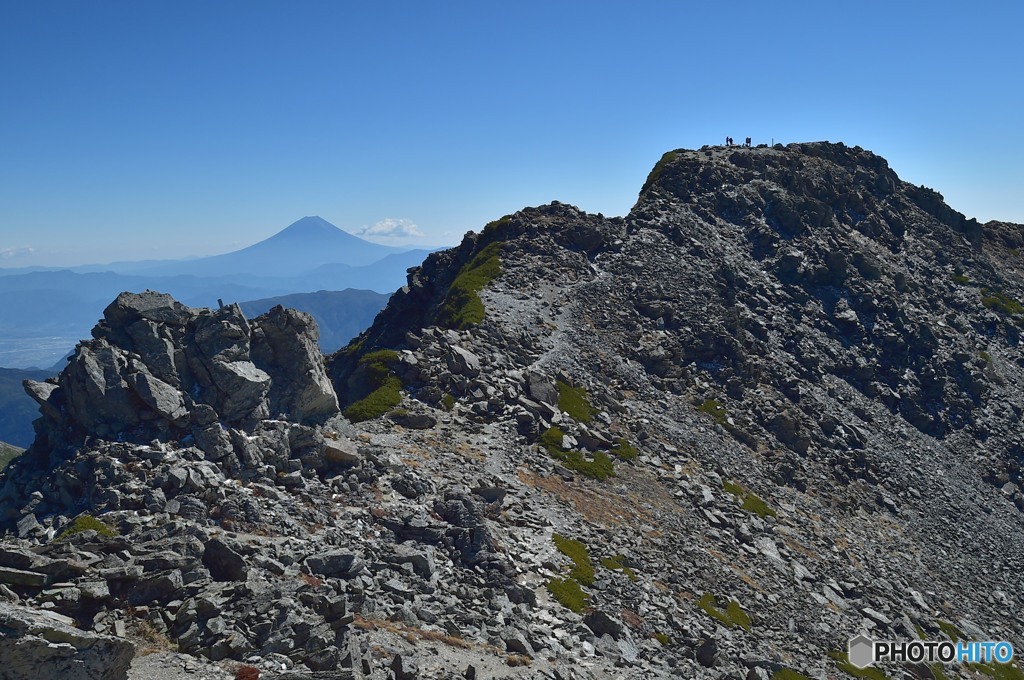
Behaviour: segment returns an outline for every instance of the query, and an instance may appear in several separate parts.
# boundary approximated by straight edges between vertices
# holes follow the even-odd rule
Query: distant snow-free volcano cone
[[[318,216],[307,216],[295,222],[273,236],[238,251],[174,264],[174,273],[210,276],[237,274],[249,274],[265,276],[293,276],[325,264],[342,264],[352,266],[368,265],[402,249],[371,243],[344,231]]]

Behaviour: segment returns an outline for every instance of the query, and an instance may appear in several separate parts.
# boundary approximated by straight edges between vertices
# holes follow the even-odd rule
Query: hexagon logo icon
[[[861,669],[868,667],[873,663],[873,640],[862,633],[849,640],[848,645],[848,660],[854,666]]]

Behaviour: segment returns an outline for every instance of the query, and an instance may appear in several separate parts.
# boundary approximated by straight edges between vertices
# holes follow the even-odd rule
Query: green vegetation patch
[[[463,329],[480,323],[485,318],[485,309],[478,293],[489,283],[501,273],[500,250],[503,242],[494,242],[482,249],[468,264],[464,266],[451,285],[442,308],[441,323],[450,328]]]
[[[781,668],[771,675],[771,680],[809,680],[809,678],[803,674],[788,668]]]
[[[741,501],[743,510],[757,515],[762,518],[770,516],[775,518],[778,514],[762,499],[735,482],[723,480],[723,489],[734,496]]]
[[[351,404],[345,409],[344,414],[351,422],[356,423],[376,418],[388,412],[400,403],[402,383],[397,377],[390,376],[385,378],[383,384],[365,397]]]
[[[625,563],[625,556],[621,555],[614,555],[616,556],[602,558],[600,561],[605,568],[615,571],[620,571],[634,582],[638,580],[636,573],[629,567]]]
[[[710,593],[705,593],[698,602],[698,606],[707,614],[720,622],[728,628],[740,627],[747,631],[751,629],[751,621],[750,617],[735,600],[729,600],[724,611],[718,608],[715,596]]]
[[[554,598],[564,606],[577,613],[581,612],[587,605],[589,598],[581,589],[581,585],[593,585],[595,578],[595,572],[586,546],[581,542],[555,533],[552,538],[558,550],[574,563],[567,579],[552,578],[545,586]]]
[[[654,633],[654,638],[663,646],[668,646],[670,640],[668,635],[664,633],[660,632]]]
[[[1000,292],[987,289],[982,289],[982,303],[985,307],[1010,316],[1017,316],[1024,315],[1024,304],[1017,300]]]
[[[512,216],[509,214],[490,222],[485,225],[482,231],[482,235],[488,236],[497,231],[508,224]]]
[[[960,639],[965,637],[963,633],[953,624],[943,620],[938,620],[937,623],[941,631],[954,643],[958,642]]]
[[[729,429],[728,415],[726,410],[721,403],[716,400],[708,398],[698,406],[698,410],[709,415],[714,419],[715,423]]]
[[[564,579],[552,578],[546,585],[547,590],[562,605],[576,613],[580,613],[586,608],[589,598],[582,590],[577,582],[573,578]]]
[[[66,528],[61,533],[57,538],[59,540],[65,539],[76,534],[91,530],[102,536],[111,537],[116,536],[117,532],[109,526],[100,520],[87,514],[77,516],[72,523]]]
[[[622,460],[633,461],[637,459],[639,454],[638,449],[623,438],[618,438],[615,443],[612,452]]]
[[[967,285],[971,283],[970,278],[964,275],[960,274],[955,274],[952,278],[954,282],[959,285]]]
[[[573,561],[574,565],[569,576],[583,585],[593,585],[595,578],[595,572],[587,548],[582,542],[568,538],[556,533],[553,537],[553,541],[560,552],[568,557]]]
[[[611,459],[606,452],[599,451],[594,453],[592,460],[586,458],[582,452],[577,450],[568,451],[562,450],[562,440],[565,434],[560,428],[553,426],[540,435],[540,443],[552,457],[561,462],[563,466],[591,478],[601,480],[614,476],[614,467]]]
[[[586,389],[582,387],[574,387],[560,380],[556,382],[558,394],[558,408],[578,422],[590,424],[593,419],[593,410]]]
[[[552,456],[557,457],[565,453],[562,448],[562,441],[565,433],[555,425],[541,434],[540,439],[541,444]]]
[[[869,680],[888,680],[887,676],[879,669],[875,667],[869,667],[862,669],[858,668],[849,662],[846,652],[829,652],[828,656],[835,660],[838,669],[856,678],[865,678]]]
[[[677,151],[670,151],[663,154],[652,170],[649,174],[641,190],[641,194],[657,183],[667,166],[679,155]]]
[[[373,419],[385,414],[400,403],[402,384],[396,376],[391,375],[392,367],[399,359],[398,352],[388,349],[383,349],[368,353],[359,359],[357,370],[361,370],[369,390],[367,394],[347,407],[343,413],[349,420],[355,423]]]
[[[608,454],[602,451],[595,452],[592,459],[587,459],[582,452],[575,450],[566,452],[558,458],[567,469],[575,471],[585,476],[601,481],[615,476],[613,463]]]
[[[442,405],[445,411],[450,411],[454,408],[455,404],[455,397],[450,393],[445,393],[442,399]]]

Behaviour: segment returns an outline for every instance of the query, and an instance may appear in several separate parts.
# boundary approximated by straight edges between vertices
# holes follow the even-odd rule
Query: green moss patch
[[[391,376],[385,379],[382,385],[363,398],[351,404],[345,409],[344,414],[351,422],[356,423],[376,418],[388,412],[401,402],[401,382],[397,377]]]
[[[623,438],[617,439],[611,452],[621,459],[627,461],[633,461],[637,459],[639,454],[638,449]]]
[[[728,628],[740,627],[747,631],[751,629],[751,621],[750,617],[735,600],[729,600],[724,610],[719,608],[715,596],[710,593],[705,593],[698,602],[698,607],[702,609],[706,614],[720,622]]]
[[[573,578],[563,579],[554,578],[547,582],[546,587],[550,594],[561,604],[574,612],[579,613],[585,609],[588,603],[589,598],[582,590],[577,582]]]
[[[494,242],[482,249],[460,272],[451,284],[443,306],[440,322],[450,328],[463,329],[480,323],[485,317],[485,309],[478,293],[489,283],[501,273],[500,250],[503,242]]]
[[[587,459],[582,452],[574,450],[563,453],[565,455],[558,458],[567,469],[575,471],[585,476],[602,481],[615,475],[612,461],[608,454],[602,451],[595,452],[592,459]]]
[[[400,403],[402,385],[399,379],[391,374],[393,365],[399,361],[399,355],[395,350],[383,349],[368,353],[359,359],[357,370],[362,376],[362,382],[366,388],[364,396],[350,404],[344,411],[344,415],[352,422],[361,422],[382,416]]]
[[[721,403],[716,400],[708,398],[697,407],[699,411],[703,412],[711,416],[715,422],[717,424],[727,428],[731,426],[728,421],[728,415],[726,410]]]
[[[445,393],[442,399],[442,405],[445,411],[450,411],[454,408],[455,404],[455,397],[450,393]]]
[[[558,550],[573,562],[568,578],[563,579],[553,578],[546,585],[547,589],[558,602],[577,613],[583,610],[587,605],[589,598],[581,589],[581,585],[593,585],[595,578],[595,572],[586,546],[581,542],[555,533],[552,538]]]
[[[605,568],[615,571],[620,571],[632,581],[636,582],[638,578],[635,572],[625,564],[625,556],[621,555],[614,555],[616,556],[602,558],[600,561]]]
[[[955,284],[962,285],[968,285],[970,282],[970,278],[962,274],[955,274],[952,278]]]
[[[482,231],[482,235],[489,236],[508,224],[511,218],[511,215],[505,215],[499,219],[490,222],[485,225]]]
[[[641,195],[655,184],[657,183],[665,169],[678,155],[678,151],[670,151],[663,154],[652,170],[649,174],[641,190]]]
[[[593,419],[593,410],[586,389],[582,387],[574,387],[560,380],[556,382],[558,394],[558,408],[578,422],[590,424]]]
[[[953,624],[943,620],[938,620],[937,623],[940,629],[954,644],[964,637],[963,633]]]
[[[829,652],[828,656],[834,660],[838,669],[851,676],[857,678],[865,678],[869,680],[889,680],[884,672],[875,667],[859,668],[850,663],[846,652]]]
[[[803,674],[788,668],[781,668],[771,675],[771,680],[809,680],[809,678]]]
[[[76,534],[91,530],[102,536],[111,537],[116,536],[117,532],[109,526],[100,520],[87,514],[77,516],[72,523],[66,528],[61,533],[57,538],[58,540],[65,539]]]
[[[540,439],[541,445],[553,456],[557,457],[564,452],[562,448],[562,441],[565,433],[555,425],[541,434]]]
[[[734,482],[727,480],[723,480],[723,489],[740,500],[742,509],[757,515],[762,518],[770,516],[777,517],[775,510],[768,505],[765,501],[756,495],[750,492],[740,485]]]
[[[982,289],[982,303],[986,308],[994,310],[1005,315],[1016,316],[1024,315],[1024,304],[1017,300],[1000,292],[987,289]]]
[[[562,440],[565,434],[559,427],[551,427],[540,435],[540,443],[552,457],[561,462],[563,466],[591,478],[601,480],[614,476],[614,467],[611,459],[607,453],[601,451],[595,452],[592,459],[587,459],[582,452],[577,450],[568,451],[562,450]]]
[[[668,635],[664,633],[660,632],[656,632],[653,636],[662,646],[668,646],[670,639]]]
[[[560,552],[571,559],[574,564],[569,576],[583,585],[592,585],[595,579],[595,572],[587,548],[582,542],[568,538],[559,534],[553,534],[553,541]]]

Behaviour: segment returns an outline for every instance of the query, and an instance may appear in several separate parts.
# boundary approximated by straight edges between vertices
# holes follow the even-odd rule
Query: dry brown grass
[[[529,666],[532,662],[532,658],[526,655],[518,654],[512,654],[507,656],[506,657],[506,664],[511,667]]]
[[[545,477],[521,469],[518,475],[520,480],[531,487],[544,490],[571,505],[576,512],[592,523],[604,526],[618,526],[633,520],[624,512],[625,504],[611,493],[598,494],[583,487],[569,484],[556,475]]]
[[[455,648],[468,649],[478,646],[461,638],[443,632],[419,628],[398,622],[381,619],[368,619],[357,614],[354,618],[354,625],[361,630],[382,630],[390,632],[403,638],[409,643],[414,645],[421,641],[438,642]]]
[[[644,619],[637,613],[627,608],[624,608],[621,613],[623,622],[625,623],[634,629],[639,629],[643,627]]]
[[[766,593],[767,591],[754,579],[742,569],[734,564],[732,560],[722,553],[710,548],[706,547],[704,551],[728,567],[737,577],[749,586],[759,592]]]
[[[177,645],[173,642],[163,633],[156,628],[149,620],[140,619],[130,623],[129,636],[141,641],[137,654],[141,656],[164,652],[174,652],[178,651]]]
[[[299,572],[298,578],[306,584],[314,588],[320,587],[323,583],[323,581],[317,577],[310,574]]]

